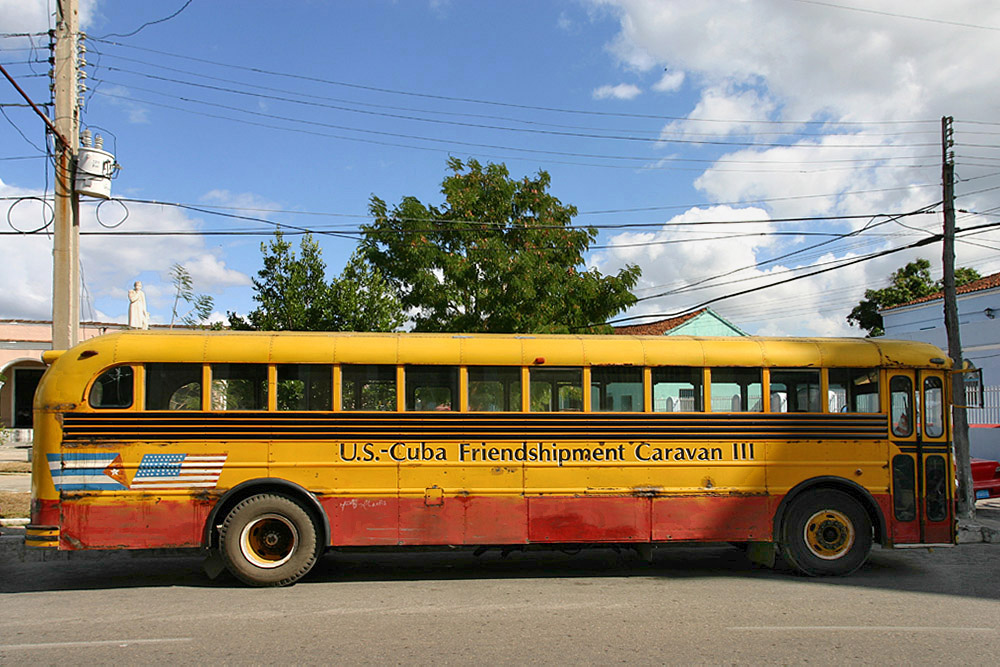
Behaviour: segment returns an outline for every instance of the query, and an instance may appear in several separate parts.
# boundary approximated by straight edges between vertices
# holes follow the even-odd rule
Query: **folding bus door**
[[[945,407],[945,378],[942,371],[921,371],[919,375],[921,416],[918,444],[919,468],[921,472],[922,491],[921,496],[921,526],[924,543],[953,543],[953,500],[954,478]]]
[[[896,544],[936,544],[951,543],[953,534],[950,482],[951,477],[950,448],[944,410],[944,377],[942,372],[891,370],[888,376],[893,508],[892,539]]]

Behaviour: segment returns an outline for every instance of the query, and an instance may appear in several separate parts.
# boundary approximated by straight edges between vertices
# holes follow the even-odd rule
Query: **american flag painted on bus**
[[[126,490],[121,457],[119,453],[97,452],[65,452],[61,454],[47,454],[47,460],[55,488],[60,491],[89,490]]]
[[[210,488],[216,486],[228,455],[145,454],[133,478],[130,489]]]

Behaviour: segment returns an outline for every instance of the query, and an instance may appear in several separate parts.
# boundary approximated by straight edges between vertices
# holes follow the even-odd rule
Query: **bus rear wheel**
[[[843,576],[855,571],[866,561],[873,543],[872,525],[869,516],[861,504],[851,496],[841,491],[830,489],[822,489],[807,492],[794,500],[787,513],[782,532],[782,555],[791,566],[807,576]]]
[[[242,582],[255,586],[282,586],[292,584],[306,574],[314,566],[319,554],[318,531],[311,513],[291,498],[275,494],[258,494],[243,500],[230,511],[220,529],[220,552],[228,570]]]

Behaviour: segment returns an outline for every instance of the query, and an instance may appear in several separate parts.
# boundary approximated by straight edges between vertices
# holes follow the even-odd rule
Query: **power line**
[[[95,39],[104,40],[109,37],[122,37],[122,38],[134,36],[146,27],[154,25],[168,21],[174,18],[186,9],[191,4],[193,0],[187,0],[180,8],[168,16],[155,20],[144,23],[134,30],[128,33],[123,34],[117,33],[111,33]]]
[[[712,298],[697,305],[676,313],[647,314],[612,320],[606,323],[611,324],[656,317],[662,319],[676,317],[698,310],[719,301],[760,291],[805,278],[811,277],[873,259],[924,246],[937,242],[943,238],[943,234],[934,235],[904,246],[884,250],[844,261],[834,260],[840,262],[836,265],[828,267],[764,285]],[[1000,228],[1000,221],[957,230],[956,234],[960,232],[965,233],[983,231]]]
[[[676,313],[658,314],[649,314],[618,319],[608,321],[607,324],[617,324],[623,322],[653,317],[662,318],[668,318],[675,317],[698,310],[719,301],[760,291],[806,278],[818,275],[880,257],[910,249],[924,246],[941,239],[941,235],[936,235],[904,246],[890,249],[848,260],[831,267],[827,267],[819,270],[756,287],[712,298],[697,305]]]
[[[1000,31],[1000,27],[987,26],[916,16],[884,11],[843,5],[817,0],[791,0],[800,3],[827,7],[842,10],[858,12],[917,21],[948,25],[958,27],[995,31]]]
[[[311,126],[324,127],[372,135],[416,140],[461,147],[465,149],[492,149],[539,156],[552,156],[628,162],[646,162],[646,165],[622,165],[569,162],[562,163],[591,167],[607,168],[689,170],[685,167],[667,166],[651,166],[647,163],[671,162],[673,158],[650,155],[616,155],[536,149],[473,142],[359,128],[317,121],[298,119],[184,97],[175,97],[181,101],[210,106],[245,114]],[[95,94],[107,97],[142,103],[186,113],[259,127],[353,142],[450,154],[454,152],[454,148],[421,146],[390,141],[364,138],[294,127],[288,127],[195,110],[183,107],[97,90]],[[760,173],[813,173],[830,170],[793,168],[788,170],[760,169],[716,169],[721,172]],[[495,156],[501,159],[528,159],[524,156]],[[889,156],[874,156],[870,160],[880,160]],[[886,165],[887,168],[899,168],[904,165]],[[918,168],[928,167],[937,165],[911,165]],[[883,165],[871,165],[864,168],[879,168]],[[548,162],[558,162],[546,157]],[[893,146],[881,146],[888,149]]]
[[[373,103],[320,95],[315,95],[293,90],[243,82],[237,83],[250,88],[284,94],[277,100],[288,101],[287,95],[296,95],[304,98],[334,102],[362,107],[445,116],[499,120],[528,125],[578,130],[633,132],[662,136],[665,132],[661,127],[653,130],[634,129],[619,129],[550,123],[521,118],[466,112],[458,112]],[[209,80],[235,84],[231,78],[218,77],[115,54],[107,54],[105,57],[139,64]],[[729,136],[794,136],[816,138],[828,137],[829,133],[801,132],[786,130],[779,132],[756,132],[749,134],[729,133]],[[889,132],[873,132],[865,130],[865,136],[937,135],[937,130],[920,130]],[[149,77],[148,73],[120,68],[109,67],[105,69]],[[705,136],[718,137],[718,133],[710,134],[702,134],[685,131],[682,136]],[[164,78],[165,80],[186,85],[198,85],[187,81]],[[256,94],[243,91],[233,91],[242,94]]]
[[[241,85],[282,94],[271,95],[232,88],[231,80],[113,55],[112,57],[212,80],[226,82],[231,86],[217,86],[157,75],[123,68],[108,66],[103,69],[161,81],[222,92],[302,105],[333,109],[346,112],[430,123],[446,124],[478,128],[580,137],[668,143],[711,144],[750,146],[781,147],[795,144],[778,144],[749,141],[742,142],[671,138],[663,129],[651,130],[619,130],[547,123],[514,118],[479,114],[448,112],[397,106],[373,104],[307,94],[290,90],[240,82]],[[654,135],[650,137],[595,135],[576,132],[564,132],[460,122],[367,110],[343,106],[344,104],[417,113],[479,118],[575,130],[588,130],[604,132],[636,132]],[[781,132],[728,136],[791,136],[809,138],[827,138],[831,134],[809,133],[785,131]],[[866,132],[864,136],[895,136],[936,134],[929,131],[916,131],[877,133]],[[682,137],[718,137],[718,134],[705,134],[682,132]],[[304,100],[290,99],[289,94],[328,102],[312,102]],[[158,94],[166,94],[159,91],[132,86],[137,89]],[[825,144],[822,147],[841,148],[846,146]],[[923,147],[938,145],[935,143],[916,144]],[[118,82],[104,80],[119,85],[130,85]],[[339,104],[329,104],[330,100]],[[858,145],[849,145],[852,149]]]
[[[811,149],[846,149],[857,150],[899,148],[918,148],[935,147],[937,143],[917,143],[900,146],[895,144],[812,144],[709,140],[703,139],[694,140],[671,138],[632,137],[624,135],[608,135],[526,128],[517,128],[424,118],[355,109],[315,102],[308,102],[214,86],[180,81],[148,74],[140,74],[140,76],[225,92],[309,106],[316,106],[354,113],[436,124],[549,136],[633,142],[656,145],[671,143],[700,146],[719,146],[753,148],[781,148],[804,147]],[[341,130],[433,142],[457,143],[461,145],[484,146],[509,150],[525,150],[514,148],[473,143],[392,132],[387,132],[266,113],[204,100],[169,94],[132,85],[133,88],[187,102],[204,105],[250,115]],[[633,156],[629,157],[607,156],[607,159],[634,159],[649,160],[651,156]],[[874,161],[881,158],[868,158]],[[106,68],[113,71],[118,68]]]
[[[641,114],[573,109],[522,104],[400,90],[347,82],[261,68],[233,64],[153,49],[101,39],[96,40],[103,43],[231,69],[314,82],[323,84],[395,95],[400,95],[447,101],[540,111],[605,117],[638,118],[661,120],[731,124],[737,119],[691,119],[686,117],[650,114]],[[939,119],[926,119],[891,121],[816,121],[812,120],[794,121],[760,120],[756,119],[738,119],[739,123],[751,125],[776,125],[861,126],[917,124],[939,124]]]

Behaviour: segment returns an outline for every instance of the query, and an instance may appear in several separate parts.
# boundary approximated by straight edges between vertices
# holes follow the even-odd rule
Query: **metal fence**
[[[1000,424],[1000,386],[987,386],[982,388],[983,394],[983,407],[968,408],[968,422],[970,425],[981,424]],[[971,387],[966,388],[967,396],[967,405],[975,405],[977,402],[976,389]]]

